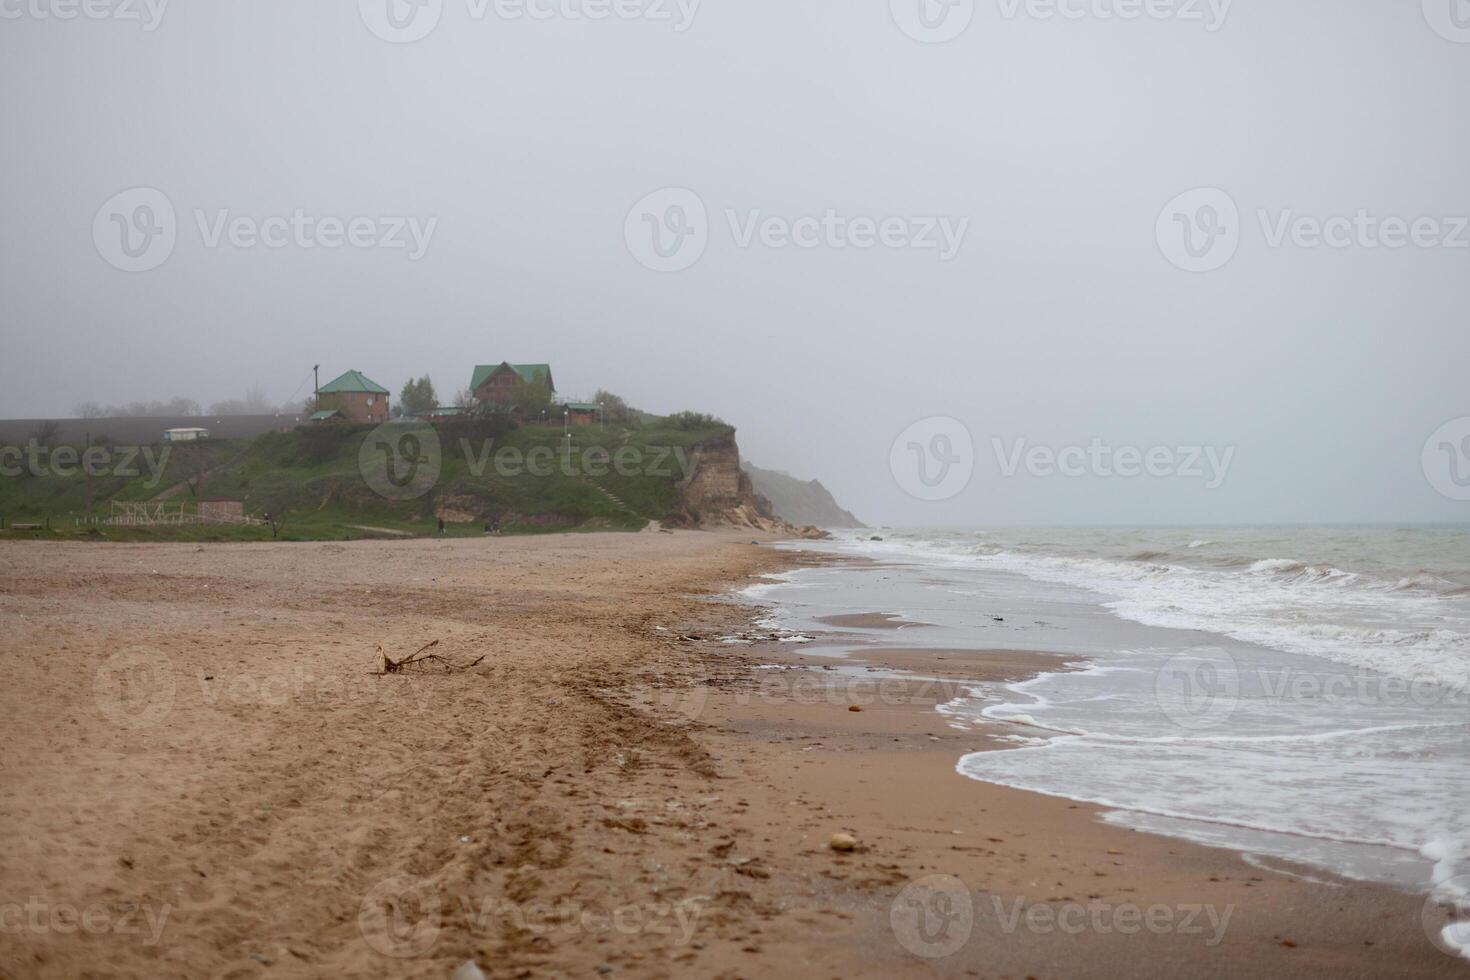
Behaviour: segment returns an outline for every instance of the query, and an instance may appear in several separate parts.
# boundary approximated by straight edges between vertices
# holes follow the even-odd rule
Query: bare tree
[[[198,416],[202,414],[200,403],[190,398],[176,396],[167,401],[136,401],[123,405],[103,405],[92,401],[75,406],[74,412],[81,418],[157,417],[186,416]]]
[[[47,420],[40,423],[31,436],[39,445],[47,447],[54,446],[59,441],[60,427],[56,421]]]
[[[272,403],[261,385],[255,383],[247,391],[242,399],[230,399],[212,403],[209,409],[209,414],[218,416],[227,415],[263,415],[283,412],[290,413],[290,407],[278,407]]]

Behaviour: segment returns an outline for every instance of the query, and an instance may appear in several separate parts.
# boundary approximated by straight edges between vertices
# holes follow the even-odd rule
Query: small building
[[[477,402],[507,409],[513,405],[517,391],[530,384],[543,383],[547,388],[548,396],[555,392],[550,366],[546,363],[530,364],[513,364],[503,362],[499,364],[477,365],[474,370],[470,386],[470,390]]]
[[[209,439],[210,433],[208,429],[197,427],[186,427],[184,428],[173,428],[165,430],[163,434],[163,440],[168,443],[201,441]]]
[[[315,412],[308,417],[308,421],[313,422],[339,421],[343,419],[341,412],[334,408]]]
[[[431,422],[456,420],[469,414],[466,408],[455,406],[432,409],[419,415],[418,419]]]
[[[595,403],[575,402],[567,402],[562,407],[566,413],[569,424],[576,425],[592,425],[598,421],[599,406]]]
[[[340,414],[342,420],[352,422],[375,423],[387,422],[389,415],[389,391],[356,370],[350,370],[318,389],[318,412],[313,415],[313,420],[324,411],[334,410]]]

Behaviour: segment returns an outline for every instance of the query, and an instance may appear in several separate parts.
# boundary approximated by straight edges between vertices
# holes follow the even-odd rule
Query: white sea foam
[[[1421,847],[1423,856],[1435,862],[1432,877],[1435,896],[1459,910],[1461,918],[1444,926],[1440,936],[1446,946],[1457,951],[1466,959],[1470,959],[1470,841],[1463,836],[1449,833],[1436,836]]]
[[[1212,529],[1209,535],[1162,531],[1024,529],[1011,531],[887,531],[883,542],[839,538],[831,547],[887,560],[878,576],[856,569],[815,573],[820,588],[791,596],[803,617],[902,605],[906,617],[933,624],[922,640],[997,648],[1085,652],[1092,663],[1004,685],[984,684],[939,708],[952,725],[1010,723],[1006,750],[967,754],[956,767],[971,778],[1113,807],[1130,826],[1428,891],[1443,901],[1470,902],[1470,617],[1470,532],[1448,529]],[[1229,715],[1198,728],[1179,721],[1180,700],[1158,685],[1179,656],[1200,648],[1224,650],[1220,668],[1241,693],[1225,704]],[[1470,951],[1470,937],[1452,929],[1442,939]],[[1306,680],[1317,695],[1296,695],[1284,680]],[[1348,697],[1324,696],[1346,682]]]
[[[1457,692],[1470,692],[1470,597],[1456,581],[1430,572],[1380,576],[1288,557],[1224,560],[1221,564],[1189,565],[1167,552],[1121,546],[1117,557],[1052,554],[1008,546],[994,535],[948,537],[931,533],[876,542],[851,542],[857,550],[910,554],[949,563],[981,563],[1010,570],[1038,580],[1086,589],[1103,597],[1103,605],[1122,618],[1147,625],[1186,630],[1203,630],[1288,652],[1308,655],[1414,682],[1429,682]]]

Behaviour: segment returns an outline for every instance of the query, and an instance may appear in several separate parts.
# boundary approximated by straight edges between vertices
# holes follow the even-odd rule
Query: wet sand
[[[817,621],[827,625],[843,629],[891,629],[895,630],[926,625],[922,623],[907,621],[893,614],[870,612],[855,614],[842,614],[824,617],[820,617]]]
[[[742,977],[1467,976],[1467,966],[1432,947],[1420,922],[1420,896],[1251,868],[1236,855],[1099,824],[1092,808],[966,780],[953,772],[960,754],[997,746],[1000,732],[955,731],[931,708],[968,679],[1019,677],[1058,662],[1044,655],[867,649],[863,663],[841,664],[783,643],[760,648],[700,640],[748,627],[748,612],[707,598],[733,582],[805,559],[748,544],[749,533],[249,545],[0,544],[0,613],[7,631],[0,705],[7,745],[0,763],[0,977],[445,977],[470,958],[490,976]],[[381,650],[398,659],[436,639],[444,661],[381,677]],[[953,878],[966,893],[968,915],[941,888]],[[851,834],[855,851],[831,850],[833,833]]]
[[[774,817],[766,831],[779,851],[798,854],[797,871],[875,890],[874,902],[854,909],[849,942],[834,976],[938,975],[997,977],[1313,977],[1466,976],[1470,966],[1432,946],[1421,922],[1424,898],[1276,861],[1253,866],[1235,853],[1102,824],[1096,807],[977,782],[956,774],[955,763],[965,753],[1013,747],[1004,737],[1028,734],[1025,727],[1000,725],[959,732],[934,710],[971,681],[1017,680],[1075,659],[1023,652],[987,653],[864,648],[851,659],[859,673],[839,672],[827,656],[791,656],[786,649],[767,649],[756,659],[802,666],[774,681],[758,679],[752,692],[713,699],[707,716],[738,743],[751,808]],[[943,941],[927,942],[892,918],[892,900],[909,883],[930,877],[959,884],[971,897],[969,938],[953,952]],[[822,846],[833,831],[850,832],[870,848],[854,859],[836,859]],[[906,683],[888,675],[894,667],[921,677]],[[868,681],[860,672],[877,668],[884,679]]]

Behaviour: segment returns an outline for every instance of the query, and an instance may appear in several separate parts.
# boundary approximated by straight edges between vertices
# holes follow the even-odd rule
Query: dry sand
[[[0,758],[0,977],[446,977],[467,958],[493,976],[747,976],[1215,977],[1467,976],[1466,965],[1431,947],[1420,919],[1423,899],[1382,888],[1256,869],[1232,854],[1101,825],[1090,808],[965,780],[952,772],[961,753],[996,745],[983,733],[953,731],[932,709],[962,678],[1022,676],[1053,660],[1042,655],[870,649],[866,666],[915,671],[921,679],[866,682],[818,657],[698,639],[741,627],[743,611],[699,598],[752,573],[791,565],[793,558],[727,534],[693,533],[258,545],[0,544],[5,753]],[[379,646],[397,659],[432,640],[459,672],[439,665],[377,678]],[[857,838],[851,854],[827,848],[837,831]]]

